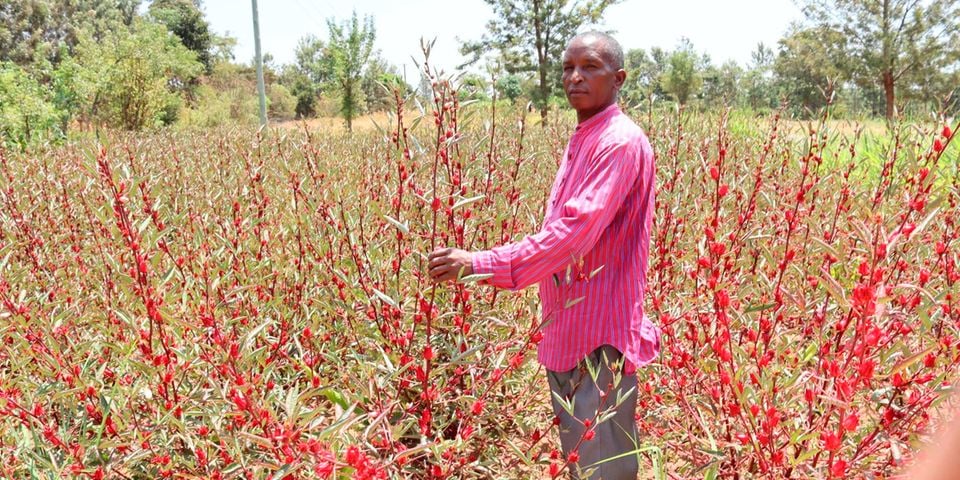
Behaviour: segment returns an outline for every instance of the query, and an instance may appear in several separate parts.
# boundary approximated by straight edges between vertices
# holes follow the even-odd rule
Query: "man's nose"
[[[570,81],[574,83],[577,83],[583,80],[581,73],[579,68],[573,68],[570,75]]]

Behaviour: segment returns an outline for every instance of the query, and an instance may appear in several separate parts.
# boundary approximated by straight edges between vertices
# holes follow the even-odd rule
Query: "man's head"
[[[578,35],[571,39],[564,52],[562,61],[563,67],[562,82],[569,102],[576,111],[581,122],[601,111],[616,101],[617,95],[625,80],[626,74],[623,68],[624,58],[622,48],[614,38],[607,34],[599,32],[586,32]]]

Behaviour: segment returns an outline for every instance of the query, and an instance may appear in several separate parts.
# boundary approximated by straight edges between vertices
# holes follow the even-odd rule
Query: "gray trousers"
[[[638,454],[634,453],[612,460],[608,459],[636,450],[638,446],[638,436],[635,419],[637,399],[637,375],[622,375],[624,361],[621,352],[609,345],[603,345],[584,358],[576,368],[567,372],[547,371],[554,413],[559,419],[561,446],[565,461],[574,450],[579,456],[578,462],[569,464],[570,478],[575,479],[610,480],[636,480],[639,472]],[[594,431],[592,439],[587,440],[584,435],[589,429]],[[590,366],[596,375],[596,381],[590,373]],[[589,420],[590,428],[585,427],[584,420]],[[598,423],[607,414],[613,415]],[[568,407],[572,407],[572,417],[568,411]],[[619,382],[613,385],[618,374]]]

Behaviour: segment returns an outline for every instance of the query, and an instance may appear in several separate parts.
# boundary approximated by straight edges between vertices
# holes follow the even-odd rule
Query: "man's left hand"
[[[435,282],[454,281],[461,277],[463,277],[473,274],[472,259],[474,253],[452,248],[439,248],[428,255],[429,263],[428,265],[430,278]]]

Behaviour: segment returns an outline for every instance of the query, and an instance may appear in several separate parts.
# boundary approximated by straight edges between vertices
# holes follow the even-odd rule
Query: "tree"
[[[466,73],[459,78],[458,87],[458,95],[461,100],[489,100],[489,95],[487,94],[488,82],[482,75],[474,73]]]
[[[346,122],[348,130],[352,132],[352,121],[363,107],[363,93],[361,84],[368,60],[373,51],[373,46],[375,38],[375,31],[372,17],[366,16],[362,25],[354,11],[351,19],[339,25],[332,19],[328,19],[329,38],[327,46],[332,66],[333,78],[341,97],[341,106],[340,111]]]
[[[660,84],[660,78],[663,73],[661,69],[662,65],[657,63],[653,54],[662,54],[662,50],[654,46],[649,55],[642,49],[630,49],[625,54],[625,69],[627,73],[627,77],[619,95],[620,100],[629,105],[637,105],[652,99],[656,95],[662,95],[663,91]]]
[[[77,75],[78,91],[88,112],[95,118],[109,125],[132,130],[137,130],[163,123],[170,121],[171,110],[179,105],[180,97],[178,93],[190,79],[199,74],[202,68],[194,53],[185,47],[161,25],[138,20],[130,31],[119,30],[98,41],[88,38],[82,39],[78,46],[77,62],[81,67]]]
[[[73,54],[82,32],[96,40],[104,38],[107,34],[120,28],[129,28],[136,17],[141,0],[0,0],[0,61],[11,61],[20,65],[26,65],[40,58],[45,58],[55,63],[59,62],[61,53]],[[67,46],[63,51],[59,46]]]
[[[703,79],[703,96],[706,106],[713,107],[731,106],[739,103],[740,97],[740,90],[739,86],[743,75],[743,70],[735,61],[729,60],[719,67],[708,65],[702,75]]]
[[[806,112],[815,112],[822,108],[841,86],[850,79],[850,74],[845,56],[847,38],[840,32],[824,26],[809,28],[794,27],[791,32],[779,42],[779,53],[773,65],[774,72],[790,104],[803,107]]]
[[[494,86],[497,93],[501,98],[506,98],[510,100],[511,104],[516,104],[516,102],[521,96],[523,92],[523,80],[521,76],[514,74],[508,74],[497,79]]]
[[[681,105],[685,105],[691,97],[699,92],[703,82],[701,71],[705,60],[697,55],[688,39],[683,38],[678,49],[671,53],[668,59],[665,71],[661,80],[665,91],[673,96]]]
[[[494,19],[487,23],[487,33],[478,41],[468,41],[461,44],[460,53],[471,58],[468,64],[474,63],[487,52],[496,51],[508,73],[537,72],[538,86],[534,100],[539,107],[543,118],[547,116],[549,99],[560,84],[560,72],[558,68],[566,42],[584,25],[598,22],[607,8],[620,0],[588,0],[584,2],[563,0],[483,0],[493,8]]]
[[[295,114],[301,118],[316,115],[316,102],[324,87],[332,83],[334,76],[334,66],[325,44],[322,40],[312,35],[307,35],[300,39],[295,50],[295,63],[291,65],[286,65],[281,69],[280,81],[296,98]]]
[[[200,0],[153,0],[150,5],[149,12],[151,16],[179,38],[184,46],[194,52],[208,74],[212,72],[213,57],[212,53],[214,36],[210,33],[209,24],[205,19],[201,7]]]
[[[309,77],[311,81],[319,85],[326,83],[332,80],[334,76],[334,66],[332,60],[327,51],[326,45],[321,39],[309,34],[299,40],[295,52],[296,64],[303,74]]]
[[[49,92],[21,67],[11,62],[0,62],[0,146],[7,145],[25,146],[47,131],[56,126],[58,122],[58,115],[54,105],[49,100]]]
[[[779,97],[774,76],[774,65],[776,58],[774,51],[763,43],[761,41],[751,53],[751,59],[748,63],[747,68],[740,77],[739,83],[742,94],[740,99],[753,110],[763,110],[776,107],[779,102]]]
[[[957,46],[960,41],[960,3],[953,0],[933,0],[922,2],[918,0],[806,0],[802,8],[808,20],[815,25],[840,32],[846,37],[846,52],[851,61],[852,72],[859,83],[878,85],[884,91],[885,113],[887,119],[892,119],[897,113],[897,88],[904,82],[909,83],[911,77],[923,76],[922,71],[947,72],[956,70],[958,65]]]
[[[212,35],[211,46],[210,52],[211,56],[212,64],[224,62],[230,62],[235,60],[234,49],[238,43],[237,38],[230,36],[229,32],[225,35]]]
[[[394,93],[395,89],[399,90],[402,98],[409,92],[409,88],[397,72],[397,69],[378,53],[373,53],[370,58],[361,83],[361,89],[366,102],[367,111],[382,111],[396,109]]]

